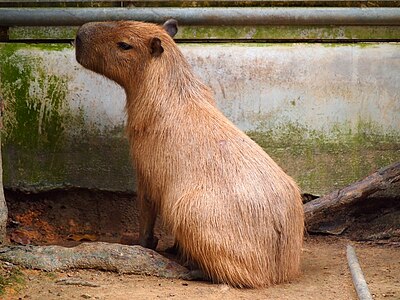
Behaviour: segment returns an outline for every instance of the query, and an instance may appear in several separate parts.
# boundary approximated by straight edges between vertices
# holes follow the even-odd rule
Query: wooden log
[[[400,181],[400,161],[394,163],[375,172],[362,180],[356,182],[342,189],[336,190],[324,196],[311,201],[304,204],[305,220],[307,230],[311,232],[321,232],[319,225],[333,219],[336,213],[342,212],[351,205],[365,199],[378,191],[381,191],[391,187],[395,183]],[[343,226],[339,226],[339,230],[335,229],[339,234],[345,226],[346,221],[342,220],[338,220],[338,223],[343,223]]]

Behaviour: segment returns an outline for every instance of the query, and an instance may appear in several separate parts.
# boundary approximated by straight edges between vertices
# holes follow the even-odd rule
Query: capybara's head
[[[142,70],[153,60],[160,59],[164,52],[173,45],[172,37],[177,33],[177,21],[173,19],[169,19],[163,26],[147,23],[130,21],[108,22],[99,22],[87,23],[80,27],[75,40],[76,58],[79,63],[86,68],[103,75],[111,79],[124,86],[127,78],[132,78],[138,71]]]

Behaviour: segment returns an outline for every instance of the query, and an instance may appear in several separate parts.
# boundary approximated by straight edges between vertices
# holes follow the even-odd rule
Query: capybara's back
[[[137,22],[86,23],[79,31],[77,37],[77,60],[85,67],[109,77],[124,87],[127,95],[127,131],[131,145],[131,150],[138,178],[138,193],[141,209],[141,245],[155,248],[156,240],[152,233],[157,211],[171,230],[182,252],[190,259],[197,263],[207,276],[216,282],[222,282],[239,287],[262,287],[287,281],[299,275],[303,230],[303,211],[301,197],[297,185],[258,145],[226,119],[216,107],[211,93],[192,73],[191,69],[170,36],[176,32],[176,22],[167,22],[164,28],[156,25]],[[103,43],[99,51],[99,43]]]

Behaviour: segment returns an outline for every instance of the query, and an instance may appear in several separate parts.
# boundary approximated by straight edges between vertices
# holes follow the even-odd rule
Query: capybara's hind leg
[[[158,242],[158,238],[154,236],[154,227],[156,220],[157,212],[154,206],[145,196],[143,192],[138,192],[139,210],[139,242],[141,246],[155,250],[157,246]]]

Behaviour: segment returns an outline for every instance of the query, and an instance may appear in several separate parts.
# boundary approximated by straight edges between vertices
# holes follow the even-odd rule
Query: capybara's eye
[[[123,50],[129,50],[133,48],[132,46],[124,42],[118,42],[117,44],[119,48],[121,48]]]

